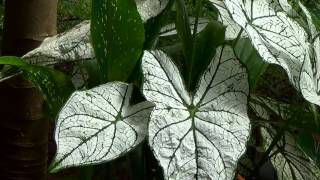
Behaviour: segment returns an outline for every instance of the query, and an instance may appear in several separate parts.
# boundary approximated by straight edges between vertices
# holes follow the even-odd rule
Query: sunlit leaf
[[[271,161],[277,172],[278,180],[292,180],[294,179],[299,180],[318,180],[320,177],[320,169],[316,165],[303,151],[299,146],[293,135],[289,133],[285,133],[285,134],[278,142],[271,152],[272,156],[271,157]],[[269,128],[262,128],[262,134],[264,138],[265,142],[265,150],[269,147],[272,141],[276,134],[276,130],[271,127]]]
[[[135,0],[137,7],[138,10],[141,17],[144,22],[151,18],[156,16],[163,10],[164,10],[167,5],[169,1],[170,0]]]
[[[53,163],[50,168],[54,172],[66,167],[96,164],[112,160],[131,150],[145,138],[147,131],[148,120],[154,104],[147,102],[142,102],[132,106],[129,103],[132,92],[132,86],[121,82],[113,82],[85,91],[78,91],[72,94],[68,101],[62,109],[58,116],[55,137],[57,144],[57,154]]]
[[[214,6],[218,9],[219,13],[219,15],[218,20],[223,23],[222,24],[226,26],[226,30],[225,39],[229,40],[236,39],[241,30],[241,27],[237,24],[234,22],[226,8],[225,3],[224,4],[223,0],[210,0]],[[247,36],[244,32],[243,34],[242,32],[241,37],[245,37]]]
[[[145,37],[144,32],[144,26],[137,9],[135,2],[132,0],[93,0],[91,28],[91,35],[94,49],[101,74],[101,80],[106,82],[116,80],[126,81],[130,75],[134,68],[136,63],[141,55]]]
[[[55,64],[75,61],[84,60],[90,60],[94,58],[94,52],[90,40],[90,21],[84,21],[68,31],[55,36],[46,38],[39,47],[29,52],[25,55],[23,57],[27,62],[31,64],[44,65],[51,65]]]
[[[145,80],[143,87],[143,93],[147,99],[156,105],[151,115],[151,120],[149,126],[149,143],[153,150],[156,157],[163,168],[166,179],[232,179],[238,160],[245,150],[250,128],[249,120],[247,114],[247,98],[249,91],[247,75],[245,70],[234,56],[231,48],[228,46],[224,47],[219,47],[215,57],[202,77],[196,92],[194,96],[190,96],[186,90],[182,79],[178,69],[167,55],[160,51],[145,51],[142,62],[142,67]]]
[[[282,11],[275,11],[268,0],[225,0],[226,7],[232,16],[235,22],[245,29],[254,46],[260,55],[266,62],[276,64],[281,66],[285,69],[292,84],[299,90],[299,86],[300,74],[303,62],[308,56],[308,49],[307,36],[303,28],[297,23],[291,19]]]

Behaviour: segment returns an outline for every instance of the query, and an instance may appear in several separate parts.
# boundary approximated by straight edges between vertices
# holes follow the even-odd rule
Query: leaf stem
[[[195,40],[198,28],[198,26],[200,14],[202,10],[202,0],[198,0],[196,6],[196,14],[194,26],[193,31],[193,39]]]

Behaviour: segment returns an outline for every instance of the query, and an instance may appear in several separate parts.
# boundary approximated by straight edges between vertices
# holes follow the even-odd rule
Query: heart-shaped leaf
[[[282,11],[275,11],[272,7],[270,0],[225,0],[225,3],[228,10],[235,22],[239,24],[247,33],[257,51],[266,62],[276,64],[282,66],[286,71],[290,80],[297,89],[300,90],[299,86],[300,74],[303,62],[308,56],[308,49],[307,36],[303,28],[299,24],[292,20]]]
[[[128,105],[132,92],[132,86],[121,82],[113,82],[85,91],[78,91],[72,94],[72,95],[59,114],[56,127],[55,137],[57,144],[57,154],[51,168],[53,172],[68,167],[95,164],[112,160],[131,150],[146,137],[148,120],[154,104],[147,102],[142,102],[132,106]]]
[[[145,79],[143,87],[143,92],[148,101],[154,102],[156,106],[151,115],[151,120],[149,126],[149,143],[153,150],[156,157],[163,168],[166,179],[232,179],[239,157],[244,153],[249,134],[250,126],[247,114],[247,97],[249,92],[247,73],[235,57],[231,48],[228,46],[224,47],[219,47],[215,57],[202,77],[197,90],[194,96],[189,95],[185,88],[183,81],[178,69],[167,55],[160,51],[145,51],[142,61],[142,68]]]
[[[68,31],[57,35],[52,37],[46,38],[39,47],[29,52],[25,55],[23,57],[27,62],[31,64],[35,64],[44,66],[45,65],[50,65],[67,62],[83,60],[89,60],[94,58],[94,52],[90,40],[90,21],[84,21]]]

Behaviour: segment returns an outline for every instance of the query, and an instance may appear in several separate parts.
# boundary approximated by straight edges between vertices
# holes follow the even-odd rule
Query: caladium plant
[[[54,172],[73,166],[87,166],[112,161],[132,150],[139,144],[146,142],[163,169],[163,179],[212,179],[231,180],[239,174],[259,179],[260,168],[267,161],[271,161],[279,180],[296,179],[315,180],[320,178],[320,171],[316,160],[304,151],[310,151],[298,141],[300,134],[307,132],[311,137],[320,133],[318,107],[312,104],[320,105],[319,90],[319,32],[314,22],[314,9],[311,13],[301,0],[293,7],[291,1],[281,0],[201,0],[197,1],[171,0],[132,0],[116,1],[93,0],[93,13],[91,21],[86,21],[65,33],[46,39],[40,47],[28,53],[23,57],[28,63],[14,62],[0,63],[18,67],[25,73],[30,71],[33,76],[25,76],[41,87],[49,102],[58,94],[51,90],[63,86],[50,86],[50,91],[40,77],[47,68],[38,66],[49,66],[67,63],[75,64],[73,82],[83,90],[74,92],[62,107],[65,98],[54,105],[61,109],[57,116],[55,136],[58,148],[56,156],[49,169]],[[261,87],[259,75],[266,81],[271,80],[265,74],[266,66],[263,62],[280,66],[284,69],[298,96],[304,97],[307,101],[301,100],[299,106],[289,102],[285,103],[260,96],[268,96],[268,87]],[[254,159],[246,152],[248,145],[255,153]],[[241,156],[245,154],[251,165],[247,167]],[[135,86],[139,87],[143,97],[132,91]],[[59,80],[52,69],[54,84],[59,84]],[[93,78],[99,79],[93,83],[87,83]],[[148,46],[147,40],[152,41],[152,46]],[[242,173],[243,166],[249,173]],[[91,67],[84,63],[90,61]]]

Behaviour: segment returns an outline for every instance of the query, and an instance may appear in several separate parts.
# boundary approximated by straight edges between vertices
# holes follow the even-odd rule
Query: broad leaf
[[[51,37],[45,39],[39,47],[29,52],[25,55],[23,57],[28,63],[32,64],[43,65],[41,66],[75,61],[84,60],[90,60],[94,58],[94,54],[92,46],[90,40],[90,21],[84,21],[70,30],[61,34]]]
[[[109,1],[101,0],[93,0],[91,28],[91,35],[94,49],[101,74],[101,80],[106,82],[107,81],[117,80],[126,81],[130,75],[134,68],[136,63],[141,55],[144,42],[144,26],[137,9],[135,2],[132,0],[107,0]]]
[[[250,128],[249,120],[247,114],[247,98],[249,91],[247,75],[245,70],[234,56],[231,48],[227,46],[225,47],[219,47],[215,57],[202,77],[197,90],[194,96],[190,96],[185,87],[181,76],[178,69],[167,55],[160,51],[145,51],[142,62],[142,67],[145,79],[143,86],[143,92],[147,100],[151,101],[156,105],[151,115],[151,120],[149,126],[149,143],[164,170],[165,179],[232,179],[238,160],[245,150]]]
[[[273,165],[277,171],[278,179],[281,180],[294,180],[292,179],[301,180],[318,180],[320,177],[320,170],[317,166],[303,151],[299,146],[293,135],[289,133],[285,133],[285,134],[278,142],[271,152],[272,156],[271,157],[271,161]],[[267,149],[270,145],[272,141],[276,134],[276,131],[271,127],[269,128],[262,128],[262,134],[264,138],[265,142],[265,148]]]
[[[0,57],[0,64],[10,65],[19,67],[22,71],[22,75],[31,82],[41,91],[44,98],[48,104],[51,115],[55,116],[63,105],[69,96],[74,90],[72,83],[69,78],[62,73],[58,71],[45,67],[38,66],[32,65],[27,64],[23,59],[16,57]]]
[[[275,11],[270,4],[269,0],[225,0],[226,7],[232,16],[235,22],[239,24],[247,33],[257,51],[266,62],[276,64],[282,66],[286,71],[290,80],[299,91],[299,86],[300,74],[303,62],[308,56],[308,49],[307,36],[303,28],[299,24],[292,20],[282,11]]]
[[[237,24],[234,22],[226,8],[225,3],[224,4],[223,0],[210,0],[214,6],[218,9],[219,13],[219,15],[218,20],[223,23],[222,24],[226,26],[226,28],[225,39],[228,40],[236,39],[241,30],[241,27]],[[245,33],[243,33],[242,32],[241,37],[246,37]]]
[[[54,162],[51,166],[52,171],[55,172],[63,168],[74,166],[88,165],[100,163],[112,160],[131,150],[146,137],[148,120],[154,104],[147,102],[142,102],[132,106],[128,104],[132,93],[132,86],[121,82],[111,82],[86,91],[78,91],[72,94],[68,101],[59,113],[56,128],[55,137],[57,144],[57,153]]]

